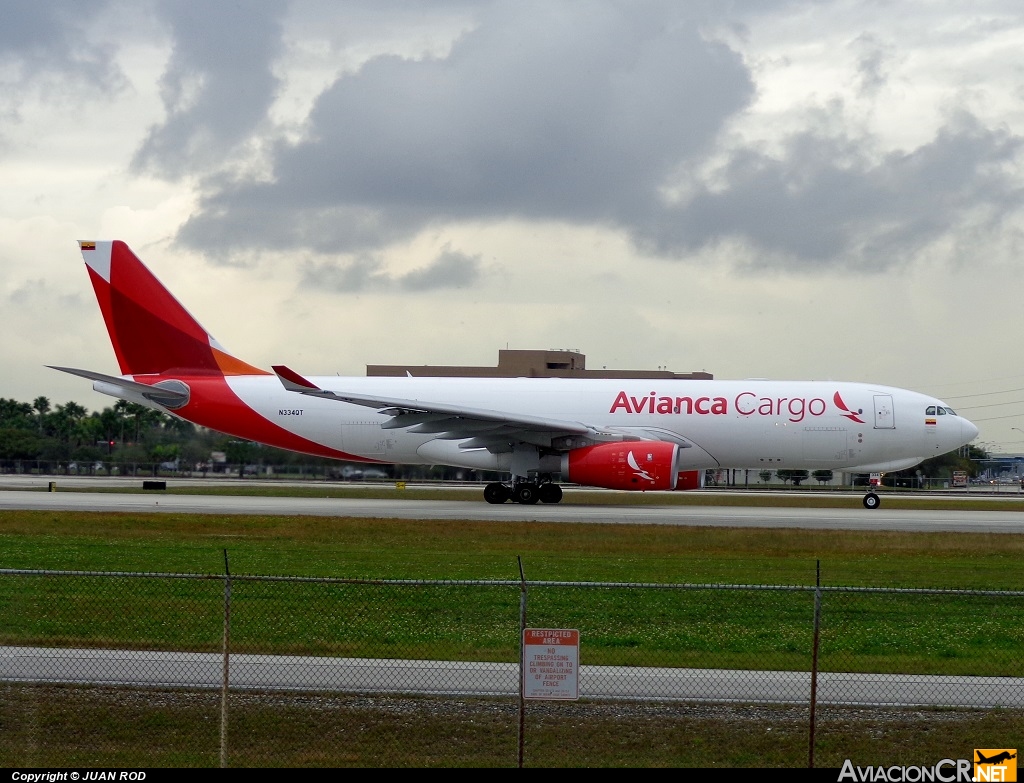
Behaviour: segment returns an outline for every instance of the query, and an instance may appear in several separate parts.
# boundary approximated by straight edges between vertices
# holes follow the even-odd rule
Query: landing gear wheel
[[[880,497],[872,491],[864,496],[863,501],[864,507],[868,509],[877,509],[881,503]]]
[[[491,504],[503,504],[509,499],[511,492],[505,485],[497,482],[493,482],[486,485],[483,493],[485,501]]]
[[[513,491],[513,495],[516,501],[521,504],[528,505],[536,504],[539,499],[539,491],[537,485],[525,482],[517,485]]]
[[[540,502],[548,504],[552,504],[560,502],[563,496],[563,492],[558,484],[550,483],[541,484],[538,490],[538,494]]]

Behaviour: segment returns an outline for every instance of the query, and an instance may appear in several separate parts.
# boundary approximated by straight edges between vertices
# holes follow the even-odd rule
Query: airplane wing
[[[510,451],[512,442],[524,442],[543,447],[561,450],[596,442],[654,439],[635,434],[592,427],[580,422],[512,414],[506,412],[425,401],[338,392],[323,389],[287,367],[278,365],[272,368],[287,391],[373,408],[392,418],[381,426],[385,429],[408,428],[408,432],[430,434],[441,440],[461,440],[460,448],[469,449],[485,448],[493,452]]]

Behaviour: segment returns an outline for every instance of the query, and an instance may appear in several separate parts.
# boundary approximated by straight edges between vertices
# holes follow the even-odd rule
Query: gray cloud
[[[392,291],[419,292],[444,289],[458,289],[472,287],[480,278],[480,257],[468,255],[446,248],[428,265],[397,276],[388,275],[380,259],[363,254],[345,264],[331,262],[317,263],[307,263],[304,268],[302,282],[306,286],[348,293],[358,293],[368,291]]]
[[[414,270],[399,278],[397,282],[401,289],[415,292],[446,288],[467,288],[475,284],[480,275],[480,257],[467,255],[447,248],[428,266]]]
[[[858,54],[857,70],[860,81],[859,90],[860,94],[868,96],[875,94],[886,85],[888,78],[887,67],[895,55],[895,47],[884,44],[871,34],[865,33],[859,36],[852,42],[851,46]]]
[[[83,3],[72,0],[5,0],[0,17],[0,62],[16,66],[22,81],[57,75],[107,90],[119,85],[122,77],[113,60],[111,48],[95,46],[89,31],[90,24],[117,3],[95,2]]]
[[[968,115],[962,113],[941,129],[933,141],[912,152],[887,154],[880,162],[872,162],[853,141],[802,133],[789,138],[784,157],[775,158],[744,149],[733,154],[720,178],[727,185],[701,188],[688,202],[664,213],[634,234],[638,243],[658,253],[679,255],[727,238],[742,239],[756,250],[770,254],[764,265],[813,266],[854,264],[860,268],[884,268],[901,263],[907,256],[951,229],[973,211],[984,207],[996,222],[1022,207],[1022,191],[1007,171],[1021,151],[1023,139],[1004,130],[990,130]]]
[[[409,60],[387,55],[371,60],[357,73],[344,76],[320,97],[310,119],[309,141],[294,146],[280,145],[276,151],[273,183],[213,184],[198,212],[183,228],[178,238],[197,247],[252,245],[282,248],[304,246],[335,252],[372,248],[411,235],[431,221],[517,217],[612,223],[628,221],[657,203],[657,190],[668,170],[709,147],[725,120],[751,100],[754,87],[738,53],[700,37],[697,21],[682,14],[674,3],[575,5],[516,2],[484,6],[477,27],[457,41],[446,59]]]
[[[785,139],[781,153],[769,155],[752,146],[724,151],[722,132],[755,98],[752,76],[739,53],[702,35],[700,16],[710,7],[665,3],[551,4],[501,1],[475,7],[476,23],[442,58],[379,56],[341,77],[318,98],[303,142],[272,147],[272,179],[253,183],[209,173],[198,209],[179,231],[178,241],[229,260],[262,249],[369,255],[445,221],[520,219],[601,225],[626,231],[643,250],[674,259],[724,242],[742,242],[762,266],[889,268],[980,214],[997,223],[1022,205],[1010,164],[1020,153],[1020,138],[961,113],[920,148],[878,156],[878,139],[843,135],[842,103],[834,99],[819,113],[834,115]],[[222,116],[209,99],[174,115],[141,149],[137,160],[157,158],[167,170],[189,162],[188,150],[211,134],[217,141],[210,149],[224,149],[257,123],[274,85],[267,68],[257,68],[257,89],[233,127],[203,119]],[[869,32],[851,37],[857,93],[868,101],[885,87],[896,53]],[[254,66],[275,53],[276,17],[266,12],[247,52]],[[380,283],[372,268],[353,263],[335,282],[343,291]],[[212,83],[232,84],[218,55],[203,51]],[[714,152],[725,157],[711,184],[693,183]],[[681,177],[689,195],[680,203],[667,203],[662,194]],[[765,8],[741,3],[731,7],[754,17]]]
[[[189,0],[158,0],[157,11],[169,26],[173,37],[173,54],[161,81],[161,96],[168,115],[164,122],[152,128],[131,162],[135,170],[152,170],[174,179],[194,170],[195,166],[214,167],[265,118],[279,83],[271,70],[281,45],[281,21],[288,4],[271,0],[254,0],[244,3],[196,3]]]
[[[379,259],[366,255],[361,255],[347,263],[341,264],[333,262],[315,263],[309,262],[303,265],[302,284],[312,288],[330,290],[345,293],[358,293],[370,290],[379,290],[393,287],[393,281],[383,270],[383,264]]]

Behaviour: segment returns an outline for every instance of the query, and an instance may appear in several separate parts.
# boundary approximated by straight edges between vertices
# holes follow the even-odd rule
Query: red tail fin
[[[207,374],[230,375],[269,374],[229,355],[142,263],[123,241],[81,241],[80,245],[122,374],[127,375],[164,374],[199,375]]]

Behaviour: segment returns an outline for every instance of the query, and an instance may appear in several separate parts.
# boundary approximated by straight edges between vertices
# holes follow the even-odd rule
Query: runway
[[[475,520],[499,522],[543,522],[773,528],[836,529],[863,531],[1024,533],[1024,502],[1008,498],[1004,501],[992,500],[992,510],[917,510],[886,507],[870,510],[859,507],[803,508],[675,505],[573,504],[570,499],[556,505],[486,504],[475,489],[466,491],[467,501],[401,499],[401,490],[394,490],[395,498],[378,499],[167,494],[159,491],[140,493],[9,490],[0,492],[0,510],[94,511],[99,512],[276,515],[303,515],[390,519],[440,520]],[[1011,507],[1023,510],[1002,510]]]
[[[236,689],[405,694],[448,696],[516,696],[518,692],[518,665],[511,663],[443,661],[236,654],[230,657],[230,687]],[[220,688],[223,680],[223,656],[211,653],[20,647],[0,647],[0,682],[112,685],[125,687]],[[579,666],[579,694],[581,698],[706,702],[808,704],[812,682],[808,672],[606,666]],[[823,673],[817,679],[817,704],[925,707],[1024,708],[1024,679],[1016,678],[849,673]]]

